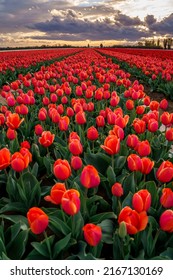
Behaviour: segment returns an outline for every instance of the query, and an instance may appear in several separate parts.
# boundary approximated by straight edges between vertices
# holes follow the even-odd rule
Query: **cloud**
[[[90,20],[86,17],[81,17],[81,15],[72,10],[67,10],[66,12],[60,11],[58,13],[59,16],[55,16],[50,20],[33,24],[28,27],[34,30],[38,30],[44,33],[45,38],[54,38],[54,40],[62,39],[66,40],[68,36],[69,40],[87,40],[85,39],[94,40],[104,40],[129,39],[136,40],[147,35],[145,31],[142,31],[134,26],[141,24],[141,21],[137,18],[130,18],[118,12],[118,18],[112,17],[112,19],[105,17],[101,17],[94,20]]]
[[[123,15],[121,11],[117,11],[117,13],[114,18],[115,18],[115,20],[119,22],[124,26],[137,26],[143,24],[143,22],[138,18],[140,17],[131,17],[124,14]]]
[[[149,27],[151,31],[155,32],[159,35],[168,35],[172,37],[173,37],[173,27],[172,29],[173,23],[173,13],[171,14],[167,17],[166,17],[162,20],[159,22],[155,21],[152,23],[151,23]]]
[[[8,38],[7,43],[11,40],[18,42],[24,38],[29,41],[30,38],[33,42],[35,39],[35,44],[45,40],[44,42],[60,40],[76,41],[89,40],[95,41],[102,40],[120,40],[139,41],[144,38],[151,37],[154,35],[162,36],[166,34],[173,37],[173,32],[172,28],[173,24],[173,13],[159,21],[154,15],[150,14],[146,15],[143,20],[137,16],[130,16],[127,12],[123,12],[120,7],[124,7],[126,3],[129,6],[131,2],[139,4],[140,1],[124,0],[87,0],[83,1],[77,0],[72,1],[68,0],[21,0],[0,0],[0,22],[2,38]]]

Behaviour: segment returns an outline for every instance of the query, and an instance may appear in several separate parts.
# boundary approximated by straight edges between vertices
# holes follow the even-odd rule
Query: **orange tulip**
[[[70,189],[70,190],[65,191],[62,197],[61,202],[62,208],[66,214],[67,213],[69,215],[73,215],[77,214],[80,210],[80,195],[78,191],[74,189]]]
[[[67,160],[66,160],[59,159],[55,161],[53,168],[54,175],[59,179],[61,180],[65,180],[69,178],[71,175],[71,168]]]
[[[0,170],[2,170],[6,168],[10,165],[11,160],[11,156],[10,151],[6,148],[2,148],[0,151]]]
[[[6,125],[12,129],[16,129],[19,128],[19,127],[24,120],[24,118],[20,119],[20,116],[16,113],[9,113],[8,117],[7,115]]]
[[[93,188],[98,187],[98,186],[100,183],[100,178],[98,172],[95,167],[91,165],[88,165],[83,168],[80,178],[80,181],[83,186],[87,188]]]
[[[110,135],[108,136],[107,136],[104,142],[104,145],[101,145],[101,148],[105,150],[108,154],[113,155],[119,153],[120,149],[120,139],[115,135]]]
[[[118,223],[125,222],[128,235],[129,234],[135,234],[145,229],[147,225],[148,221],[148,217],[146,211],[143,211],[139,213],[135,210],[132,210],[129,206],[125,206],[121,211],[118,218]]]
[[[31,207],[27,213],[27,217],[28,221],[31,231],[35,234],[39,234],[43,232],[47,228],[49,221],[47,214],[44,211],[37,207]]]
[[[49,131],[43,131],[41,135],[42,136],[38,138],[40,139],[38,140],[41,145],[45,147],[50,147],[48,146],[52,145],[53,142],[55,137],[55,134],[53,134]]]
[[[63,195],[66,190],[65,184],[63,183],[56,183],[51,189],[50,195],[44,197],[45,200],[57,205],[61,204],[61,200]]]
[[[90,223],[89,223],[85,225],[82,229],[84,233],[84,237],[87,243],[91,246],[96,246],[100,243],[102,236],[102,230],[100,226]]]

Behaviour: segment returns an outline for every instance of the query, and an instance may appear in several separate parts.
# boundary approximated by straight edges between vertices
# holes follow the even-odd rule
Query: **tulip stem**
[[[52,259],[52,253],[49,240],[47,235],[46,231],[42,232],[44,233],[44,235],[47,247],[49,254],[51,261]]]
[[[112,155],[112,168],[114,171],[114,155]]]

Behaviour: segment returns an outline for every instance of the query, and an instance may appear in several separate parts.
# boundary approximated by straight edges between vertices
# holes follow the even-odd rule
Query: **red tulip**
[[[99,136],[98,131],[94,126],[92,126],[88,128],[87,131],[87,138],[92,141],[96,140],[96,138],[97,140]]]
[[[168,103],[167,99],[162,99],[160,102],[160,106],[159,104],[160,109],[165,110],[168,108]]]
[[[59,160],[56,160],[53,166],[53,170],[54,174],[57,178],[61,180],[65,180],[69,178],[71,175],[71,168],[67,160],[57,159]]]
[[[7,130],[6,135],[9,140],[14,140],[16,138],[17,134],[16,130],[12,129],[9,127]]]
[[[65,116],[62,117],[61,116],[58,124],[59,128],[61,131],[65,131],[68,130],[69,125],[70,121],[69,117]]]
[[[99,127],[104,127],[105,124],[105,120],[103,116],[100,115],[96,117],[96,125]]]
[[[41,145],[45,147],[50,147],[48,146],[52,145],[53,141],[54,141],[55,135],[50,132],[51,131],[43,131],[41,135],[42,136],[38,138],[40,139],[38,140]]]
[[[166,130],[165,135],[166,139],[169,141],[173,141],[173,128],[168,128],[170,129]]]
[[[151,101],[149,105],[151,111],[157,110],[156,111],[159,109],[159,102],[157,101]]]
[[[84,233],[84,237],[87,243],[91,246],[96,246],[100,243],[102,236],[102,231],[100,226],[90,223],[87,224],[82,228]]]
[[[44,232],[48,225],[49,221],[49,219],[47,215],[44,211],[37,207],[31,207],[27,213],[27,217],[28,221],[31,231],[35,234],[39,234],[43,232]]]
[[[118,218],[118,223],[125,222],[128,235],[129,234],[135,234],[139,232],[144,230],[146,228],[148,221],[148,217],[146,211],[143,211],[139,213],[135,210],[132,210],[129,206],[125,206],[121,211]]]
[[[132,171],[140,171],[142,166],[142,162],[140,157],[139,156],[135,154],[132,154],[128,156],[127,160],[128,168]]]
[[[34,129],[36,135],[41,135],[43,131],[43,127],[39,124],[37,124]]]
[[[163,207],[168,208],[169,208],[173,207],[173,191],[169,188],[163,188],[162,191],[162,195],[160,199],[160,202]]]
[[[140,212],[144,211],[148,211],[149,207],[150,209],[151,203],[151,195],[149,191],[145,189],[143,189],[139,191],[134,194],[132,198],[132,205],[135,210],[140,213]]]
[[[158,125],[159,127],[158,121],[154,119],[149,119],[148,122],[148,129],[150,132],[154,132],[158,130]]]
[[[80,211],[80,195],[78,191],[74,189],[70,189],[70,190],[65,191],[62,197],[61,202],[62,208],[66,214],[67,213],[68,215],[72,215],[72,216],[76,214]]]
[[[129,134],[127,137],[126,143],[128,147],[135,149],[133,148],[137,147],[138,143],[139,143],[139,139],[137,135],[133,134]]]
[[[142,174],[149,174],[153,168],[154,166],[154,161],[152,161],[148,158],[146,157],[142,157],[144,158],[141,158],[142,165],[140,171]]]
[[[113,129],[109,131],[109,135],[114,135],[116,136],[121,140],[125,139],[124,138],[124,131],[120,126],[116,125],[114,125]]]
[[[11,160],[11,165],[12,169],[16,171],[16,172],[20,172],[27,168],[29,164],[30,160],[30,155],[29,153],[25,153],[25,155],[21,155],[23,154],[19,152],[16,152],[12,155]]]
[[[141,134],[145,132],[146,128],[146,124],[143,120],[139,119],[135,119],[133,122],[133,127],[135,131],[137,134]]]
[[[24,148],[30,149],[31,147],[30,143],[26,140],[22,142],[21,141],[20,145],[23,149]]]
[[[91,165],[88,165],[83,168],[80,178],[80,181],[83,186],[87,188],[93,188],[98,187],[98,186],[100,183],[100,178],[98,172],[95,167]]]
[[[83,147],[81,143],[78,139],[72,139],[69,143],[68,147],[70,152],[75,156],[79,156],[78,155],[82,154],[83,150]]]
[[[169,209],[167,210],[166,210],[161,214],[159,224],[160,222],[160,226],[162,230],[167,232],[172,233],[173,231],[173,210]]]
[[[127,110],[133,110],[134,108],[134,101],[130,99],[126,101],[126,106]]]
[[[167,126],[171,125],[171,118],[172,120],[171,114],[168,113],[170,112],[164,112],[160,117],[160,121],[161,121],[163,125]]]
[[[136,112],[139,116],[140,115],[144,114],[145,110],[145,106],[141,105],[140,105],[136,107]]]
[[[57,183],[51,188],[50,195],[44,197],[45,200],[52,203],[57,205],[61,204],[61,200],[63,195],[66,190],[65,184],[63,183]]]
[[[86,123],[86,117],[84,112],[80,111],[75,115],[75,120],[77,124],[81,125]]]
[[[172,180],[173,176],[173,166],[172,162],[168,161],[166,161],[162,162],[162,163],[158,169],[156,173],[156,176],[158,180],[164,183],[166,183]]]
[[[124,191],[123,190],[122,184],[117,182],[115,183],[114,184],[111,188],[111,191],[113,195],[117,197],[121,197],[122,196]]]
[[[82,166],[82,159],[78,156],[72,156],[71,159],[71,167],[75,170],[79,170]]]
[[[136,149],[138,153],[141,157],[148,156],[151,152],[151,148],[149,143],[148,140],[143,140],[145,141],[138,142],[137,149]]]

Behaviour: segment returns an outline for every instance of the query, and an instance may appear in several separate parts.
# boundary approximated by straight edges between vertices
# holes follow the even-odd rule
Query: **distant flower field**
[[[173,156],[172,150],[173,138],[173,113],[167,111],[173,91],[173,60],[172,52],[158,50],[154,51],[115,49],[78,49],[31,50],[33,51],[0,53],[1,60],[0,67],[1,88],[0,93],[2,102],[0,109],[0,259],[24,260],[75,260],[93,260],[97,259],[124,260],[172,260],[173,252]],[[150,98],[141,81],[143,81],[153,90],[161,91],[166,96],[159,102]]]

